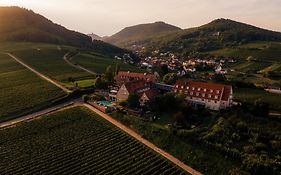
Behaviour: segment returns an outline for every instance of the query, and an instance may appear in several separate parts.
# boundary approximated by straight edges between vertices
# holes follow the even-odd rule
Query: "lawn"
[[[104,73],[107,67],[110,65],[115,69],[117,63],[119,64],[120,70],[126,71],[139,72],[144,72],[144,70],[142,70],[135,66],[134,65],[126,64],[121,61],[115,60],[117,59],[110,58],[106,56],[94,53],[81,53],[73,58],[73,62],[75,63],[91,70],[94,72],[99,73]]]
[[[68,82],[68,80],[71,76],[75,80],[81,80],[93,78],[92,75],[82,70],[73,67],[69,65],[63,60],[63,56],[69,51],[76,49],[71,47],[65,46],[52,45],[40,44],[28,44],[20,49],[14,49],[16,50],[11,49],[9,50],[9,47],[14,47],[9,45],[5,47],[5,49],[11,52],[15,55],[21,59],[26,63],[34,68],[40,72],[52,78],[61,82]],[[21,46],[20,44],[17,45]]]
[[[4,54],[0,54],[0,81],[1,79],[0,87],[1,91],[0,92],[0,121],[10,119],[24,113],[46,105],[57,99],[64,97],[66,94],[61,90],[55,86],[44,80],[40,78],[32,72],[22,66],[16,62],[8,56]]]
[[[83,107],[75,107],[69,109],[45,116],[41,118],[25,123],[20,124],[16,127],[9,128],[0,130],[1,142],[0,140],[1,156],[0,168],[2,174],[61,174],[121,174],[188,174],[163,157],[159,155],[96,114]]]

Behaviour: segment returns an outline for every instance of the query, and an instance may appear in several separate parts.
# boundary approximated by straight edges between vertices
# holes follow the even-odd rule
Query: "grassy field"
[[[21,113],[30,111],[38,107],[43,106],[51,102],[56,99],[61,98],[66,95],[62,90],[44,80],[41,79],[36,75],[16,62],[8,56],[4,54],[0,54],[0,81],[1,79],[0,87],[1,91],[0,92],[0,121],[6,120]]]
[[[0,165],[1,173],[6,175],[13,174],[108,174],[165,174],[169,175],[176,174],[188,174],[161,156],[157,154],[136,140],[114,126],[99,116],[82,107],[76,107],[67,110],[48,115],[36,120],[21,124],[15,127],[0,130],[0,136],[1,160]]]
[[[94,72],[99,73],[104,73],[106,68],[110,65],[114,68],[115,68],[117,63],[119,64],[120,68],[120,70],[136,72],[142,72],[144,71],[135,66],[128,64],[126,64],[121,61],[119,61],[115,59],[109,58],[105,56],[98,54],[93,53],[89,54],[82,53],[74,57],[73,62],[91,70]]]

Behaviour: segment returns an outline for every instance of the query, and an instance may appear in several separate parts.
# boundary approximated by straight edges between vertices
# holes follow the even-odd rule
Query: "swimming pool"
[[[98,104],[106,106],[112,106],[112,102],[108,101],[99,101]]]

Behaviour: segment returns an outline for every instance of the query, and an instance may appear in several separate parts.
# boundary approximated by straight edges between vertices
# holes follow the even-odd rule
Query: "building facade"
[[[122,85],[121,86],[116,95],[116,99],[118,103],[119,102],[126,101],[128,98],[130,94],[137,94],[141,95],[144,92],[150,89],[150,87],[148,83],[144,80],[137,80],[133,81],[127,82]]]
[[[185,96],[185,99],[189,102],[196,107],[204,107],[208,108],[212,110],[216,110],[225,109],[231,106],[232,106],[233,98],[233,93],[232,86],[219,84],[209,83],[199,82],[187,81],[179,80],[181,81],[177,81],[173,89],[174,93]]]

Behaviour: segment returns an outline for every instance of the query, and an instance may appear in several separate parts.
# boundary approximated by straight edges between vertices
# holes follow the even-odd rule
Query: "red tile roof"
[[[179,80],[181,81],[177,81],[174,87],[174,92],[177,93],[192,97],[205,99],[219,101],[221,100],[226,101],[229,99],[232,91],[232,87],[227,85],[218,84],[210,83],[199,82],[187,81]]]
[[[120,85],[126,82],[133,80],[144,80],[148,82],[156,82],[158,78],[157,77],[156,75],[152,74],[144,73],[140,73],[128,72],[120,71],[116,77],[115,76],[116,83]]]
[[[130,81],[124,84],[126,88],[130,94],[134,93],[138,93],[137,91],[147,88],[148,86],[147,82],[143,80],[137,80],[133,81]]]
[[[142,94],[145,94],[148,98],[150,100],[154,98],[160,94],[160,91],[156,89],[151,89],[146,91]]]

